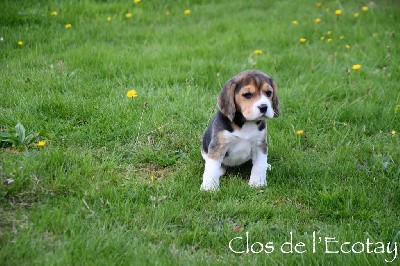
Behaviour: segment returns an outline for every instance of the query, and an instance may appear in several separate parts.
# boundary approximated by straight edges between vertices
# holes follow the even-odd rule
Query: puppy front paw
[[[206,182],[202,181],[204,182],[201,184],[200,190],[205,191],[218,191],[219,189],[219,184],[218,184],[215,182]]]
[[[267,181],[266,178],[250,178],[249,185],[251,187],[255,188],[263,186],[266,186],[267,185]]]

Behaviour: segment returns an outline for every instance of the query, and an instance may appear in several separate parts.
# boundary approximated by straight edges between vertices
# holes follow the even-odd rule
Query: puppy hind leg
[[[226,167],[227,168],[225,165],[221,164],[220,173],[221,171],[221,176],[225,175],[226,171]]]

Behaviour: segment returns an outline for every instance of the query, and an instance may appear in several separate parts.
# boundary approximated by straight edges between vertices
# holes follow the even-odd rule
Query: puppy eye
[[[272,93],[272,91],[267,91],[266,94],[267,97],[271,97]]]
[[[243,97],[247,99],[249,99],[253,96],[252,93],[245,93],[241,95],[243,96]]]

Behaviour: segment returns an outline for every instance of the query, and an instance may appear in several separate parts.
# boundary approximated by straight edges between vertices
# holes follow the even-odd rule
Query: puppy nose
[[[262,104],[259,106],[258,107],[261,113],[264,113],[262,114],[266,113],[268,108],[267,104]]]

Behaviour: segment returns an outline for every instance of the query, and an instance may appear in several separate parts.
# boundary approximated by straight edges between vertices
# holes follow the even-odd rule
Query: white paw
[[[265,178],[256,178],[258,179],[254,178],[254,179],[251,178],[249,182],[249,186],[252,187],[256,188],[257,187],[266,186],[267,184],[267,182]]]
[[[206,159],[205,168],[203,175],[203,181],[201,186],[200,189],[206,191],[218,190],[219,186],[219,178],[223,172],[223,168],[220,161],[216,160],[208,159]]]
[[[218,184],[215,182],[203,182],[201,185],[200,190],[207,191],[215,191],[219,190],[219,184]]]

